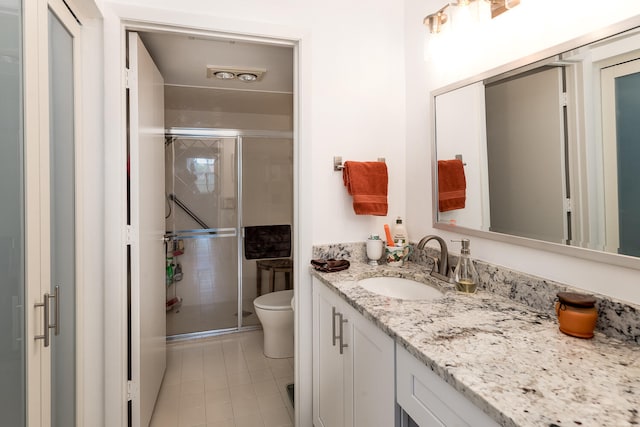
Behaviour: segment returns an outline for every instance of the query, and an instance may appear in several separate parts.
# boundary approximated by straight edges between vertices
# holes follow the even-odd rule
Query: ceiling
[[[293,93],[293,47],[208,38],[184,34],[152,32],[141,32],[140,36],[164,78],[166,85],[172,85],[242,90]],[[236,80],[222,80],[215,78],[207,78],[207,65],[237,67],[260,68],[268,70],[260,81],[249,83]]]

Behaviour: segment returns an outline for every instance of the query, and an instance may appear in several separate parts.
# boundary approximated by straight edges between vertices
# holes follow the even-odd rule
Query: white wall
[[[436,233],[451,238],[460,237],[455,234],[433,229],[431,225],[431,158],[430,143],[431,131],[428,93],[434,90],[568,41],[588,32],[599,30],[639,14],[640,4],[635,0],[618,1],[615,8],[602,8],[599,3],[574,0],[559,2],[551,0],[523,0],[521,5],[486,24],[483,30],[463,38],[466,44],[451,44],[441,57],[432,56],[428,62],[424,61],[424,50],[428,32],[421,22],[423,17],[439,9],[445,3],[440,0],[406,0],[405,5],[407,104],[407,211],[409,234],[415,236]],[[472,238],[472,256],[493,263],[636,303],[640,303],[640,272],[634,270],[479,238]]]

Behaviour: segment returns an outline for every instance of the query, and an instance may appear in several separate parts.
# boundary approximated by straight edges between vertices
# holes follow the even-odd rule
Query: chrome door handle
[[[60,286],[56,285],[54,289],[54,295],[49,295],[49,300],[55,299],[54,315],[54,319],[55,323],[53,325],[49,325],[49,328],[54,329],[54,335],[58,336],[60,331]]]
[[[37,335],[33,338],[36,340],[40,339],[44,340],[44,347],[48,347],[50,343],[50,338],[49,331],[50,327],[49,322],[49,304],[50,296],[48,293],[44,293],[44,298],[42,303],[35,303],[34,306],[35,308],[39,307],[43,307],[44,311],[43,316],[43,335]]]
[[[339,326],[340,331],[339,342],[340,350],[340,354],[343,354],[343,349],[349,346],[347,345],[349,344],[344,344],[343,337],[344,330],[343,329],[344,324],[348,322],[348,319],[343,319],[343,314],[339,313],[340,321],[340,328]]]
[[[50,343],[50,329],[54,329],[54,334],[59,336],[60,324],[60,305],[59,301],[60,297],[60,287],[56,285],[53,296],[46,292],[43,297],[43,302],[34,304],[34,308],[43,307],[44,311],[43,316],[43,334],[34,336],[34,340],[42,339],[44,342],[44,347],[49,347]],[[50,313],[51,299],[55,299],[54,316],[55,324],[50,324]]]
[[[332,345],[335,346],[336,344],[336,339],[337,341],[338,337],[336,334],[336,320],[335,322],[336,317],[340,314],[336,313],[336,309],[335,306],[332,306]]]

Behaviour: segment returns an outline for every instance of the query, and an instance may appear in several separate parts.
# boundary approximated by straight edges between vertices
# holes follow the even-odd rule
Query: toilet
[[[267,358],[289,358],[294,356],[294,319],[292,305],[293,295],[294,290],[285,290],[270,293],[260,296],[253,301],[256,314],[262,324],[264,337],[264,353]]]

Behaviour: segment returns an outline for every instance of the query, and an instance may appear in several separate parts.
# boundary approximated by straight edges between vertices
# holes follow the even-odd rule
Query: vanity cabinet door
[[[385,333],[379,329],[371,322],[349,307],[353,314],[352,328],[350,330],[349,346],[353,357],[348,362],[353,364],[346,370],[351,372],[353,391],[352,406],[353,414],[351,426],[359,427],[382,426],[393,426],[395,409],[394,380],[394,341]]]
[[[345,425],[345,354],[340,354],[338,340],[334,340],[334,334],[338,334],[338,323],[339,319],[337,315],[336,306],[339,302],[337,296],[333,295],[325,286],[314,280],[313,305],[313,383],[313,415],[315,427],[341,427]]]
[[[319,281],[314,278],[313,283],[314,370],[313,375],[314,382],[313,413],[315,427],[348,427],[393,426],[395,418],[394,353],[394,341]]]

